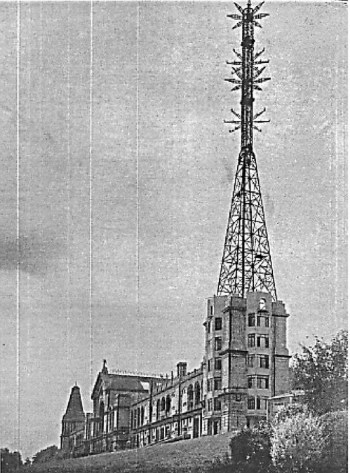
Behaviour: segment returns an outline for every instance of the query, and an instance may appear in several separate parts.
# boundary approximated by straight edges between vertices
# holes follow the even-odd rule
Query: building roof
[[[150,387],[150,382],[141,378],[136,376],[111,374],[103,375],[105,379],[106,383],[106,389],[110,389],[118,391],[148,392]]]
[[[80,389],[78,386],[74,386],[71,391],[71,392],[67,407],[66,412],[63,417],[63,421],[79,421],[84,420],[85,417],[81,398]]]
[[[301,397],[305,395],[305,391],[301,390],[293,390],[293,391],[274,396],[269,398],[270,400],[281,399],[291,397]]]
[[[92,391],[91,399],[94,399],[98,396],[101,389],[110,390],[121,393],[132,393],[130,392],[146,394],[150,391],[151,383],[154,382],[159,382],[163,380],[163,378],[151,375],[135,374],[129,374],[109,373],[106,363],[104,359],[102,370],[99,372]]]

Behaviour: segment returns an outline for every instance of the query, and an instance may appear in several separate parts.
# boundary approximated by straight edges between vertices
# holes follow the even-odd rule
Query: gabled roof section
[[[140,377],[132,375],[107,374],[103,374],[100,372],[96,381],[92,394],[92,399],[96,397],[101,387],[106,390],[111,390],[119,392],[136,392],[145,393],[149,392],[151,379],[147,379]]]
[[[98,374],[97,378],[92,391],[91,398],[93,400],[97,398],[101,390],[110,391],[115,391],[121,393],[136,393],[147,394],[150,390],[151,382],[158,382],[162,379],[151,376],[132,374],[125,374],[109,373],[106,364],[106,360],[104,360],[102,369]]]
[[[110,377],[109,378],[106,384],[106,389],[109,389],[117,391],[141,392],[145,393],[149,391],[150,387],[150,380],[146,381],[143,379],[136,376],[130,375],[125,375],[111,374],[107,376]]]
[[[66,411],[63,417],[63,421],[80,421],[85,419],[85,418],[80,391],[80,389],[77,385],[72,388]]]

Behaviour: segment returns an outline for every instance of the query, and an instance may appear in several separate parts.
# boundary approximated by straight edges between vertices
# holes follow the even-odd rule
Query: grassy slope
[[[168,444],[160,444],[139,449],[119,452],[102,454],[78,459],[67,460],[56,463],[47,463],[29,470],[34,473],[38,472],[65,473],[81,473],[85,472],[102,473],[123,473],[136,472],[143,473],[195,471],[201,472],[212,465],[217,459],[224,459],[226,455],[229,451],[228,447],[232,434],[227,434],[211,437],[204,437],[192,440],[186,440]]]

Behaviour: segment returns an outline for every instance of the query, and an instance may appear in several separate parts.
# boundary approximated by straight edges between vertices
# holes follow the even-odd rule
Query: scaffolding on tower
[[[232,77],[225,80],[233,85],[232,91],[241,90],[240,114],[231,108],[233,119],[225,122],[233,125],[229,132],[241,131],[241,145],[226,233],[217,292],[218,295],[237,295],[245,298],[247,293],[260,291],[270,293],[275,301],[277,296],[260,186],[256,159],[253,149],[253,131],[262,132],[258,125],[270,120],[262,120],[261,116],[265,113],[265,108],[254,114],[253,107],[255,90],[262,91],[260,84],[271,79],[267,77],[261,77],[269,61],[261,59],[265,49],[254,53],[254,29],[262,25],[257,21],[269,15],[259,12],[264,2],[253,7],[249,0],[245,8],[235,3],[238,13],[226,15],[237,22],[232,29],[242,28],[241,52],[233,49],[235,56],[233,61],[226,63],[232,67]]]

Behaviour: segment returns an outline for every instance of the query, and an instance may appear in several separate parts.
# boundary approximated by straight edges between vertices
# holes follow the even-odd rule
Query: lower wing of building
[[[248,293],[246,298],[231,296],[215,296],[207,300],[207,312],[204,324],[205,330],[205,345],[203,361],[198,369],[188,373],[186,362],[178,362],[176,374],[165,377],[117,374],[109,373],[105,364],[98,375],[92,392],[93,412],[85,415],[84,435],[76,435],[75,429],[65,429],[64,445],[67,456],[77,456],[140,447],[160,442],[172,442],[177,440],[224,433],[250,427],[267,418],[269,399],[289,391],[289,354],[286,344],[286,324],[288,315],[281,301],[274,302],[270,294],[260,292]]]

